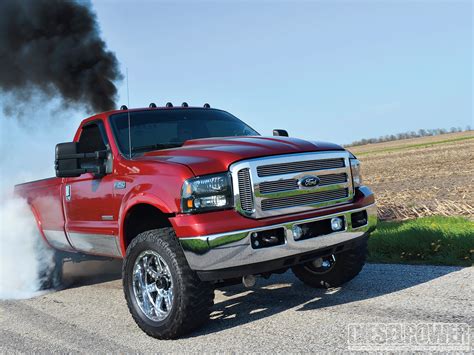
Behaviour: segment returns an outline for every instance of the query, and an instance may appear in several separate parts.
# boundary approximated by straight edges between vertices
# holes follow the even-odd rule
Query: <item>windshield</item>
[[[132,153],[136,153],[182,146],[186,140],[204,138],[238,136],[254,136],[258,133],[238,119],[232,115],[224,111],[209,109],[193,108],[177,109],[139,111],[130,113]],[[129,155],[128,113],[124,112],[110,116],[111,125],[120,151],[125,155]]]

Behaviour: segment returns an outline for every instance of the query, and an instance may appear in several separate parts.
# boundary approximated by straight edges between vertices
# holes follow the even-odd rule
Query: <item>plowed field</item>
[[[379,217],[386,220],[397,219],[403,219],[434,215],[474,217],[474,131],[380,143],[347,148],[361,160],[364,184],[368,185],[374,190],[379,208]]]

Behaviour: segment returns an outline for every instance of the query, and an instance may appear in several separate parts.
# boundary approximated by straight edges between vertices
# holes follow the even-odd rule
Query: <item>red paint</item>
[[[243,159],[274,155],[316,151],[343,150],[340,146],[328,143],[313,143],[295,138],[279,137],[238,137],[189,140],[183,147],[151,152],[130,160],[121,155],[114,140],[108,118],[112,114],[124,111],[111,111],[90,117],[84,120],[74,136],[74,141],[78,141],[83,126],[92,121],[101,120],[104,124],[113,156],[113,172],[99,179],[90,174],[84,174],[76,178],[54,178],[22,184],[15,187],[15,192],[26,199],[34,211],[40,231],[47,230],[77,233],[113,235],[120,239],[122,254],[126,253],[123,238],[124,220],[128,210],[137,204],[145,203],[156,207],[164,213],[174,215],[170,220],[176,231],[178,237],[188,237],[249,228],[336,212],[370,203],[371,196],[361,197],[352,204],[341,207],[262,220],[255,220],[246,218],[232,210],[195,215],[180,215],[180,198],[182,185],[185,180],[194,176],[227,171],[230,164]],[[71,185],[72,201],[65,201],[65,185]],[[122,181],[126,183],[126,189],[114,189],[115,181]],[[112,216],[111,220],[103,220],[103,215]]]
[[[153,161],[164,161],[180,163],[189,166],[197,176],[226,171],[231,164],[240,160],[252,158],[276,155],[296,153],[335,150],[343,150],[340,146],[331,143],[317,142],[314,143],[295,138],[283,137],[230,137],[228,138],[215,138],[192,140],[187,141],[183,147],[150,152],[146,153],[140,160]]]
[[[61,183],[62,179],[58,178],[51,178],[15,186],[15,193],[27,199],[28,204],[31,206],[37,222],[41,227],[41,231],[45,229],[48,230],[55,230],[60,231],[64,229],[64,222],[65,222],[62,208]]]

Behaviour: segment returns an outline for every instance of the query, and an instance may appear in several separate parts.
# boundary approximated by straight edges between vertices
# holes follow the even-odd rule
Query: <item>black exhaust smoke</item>
[[[100,38],[99,29],[95,15],[87,5],[69,0],[0,0],[0,91],[11,94],[16,99],[27,97],[32,93],[39,92],[50,98],[59,96],[65,105],[79,105],[92,112],[103,111],[114,108],[117,91],[115,83],[122,78],[117,59],[114,53],[106,49],[105,42]]]

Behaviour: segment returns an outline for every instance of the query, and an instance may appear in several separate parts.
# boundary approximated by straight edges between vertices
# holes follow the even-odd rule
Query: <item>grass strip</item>
[[[365,152],[355,153],[356,156],[360,156],[378,153],[382,153],[402,150],[416,148],[426,148],[430,147],[434,145],[443,144],[461,141],[467,140],[474,139],[474,136],[471,136],[467,137],[462,137],[445,140],[430,142],[414,144],[397,147],[389,148],[384,148],[376,150],[367,151]],[[348,147],[349,151],[352,147]]]
[[[434,265],[472,266],[474,259],[474,222],[462,217],[447,217],[435,216],[397,222],[381,222],[369,238],[369,261],[380,263],[427,264]]]

